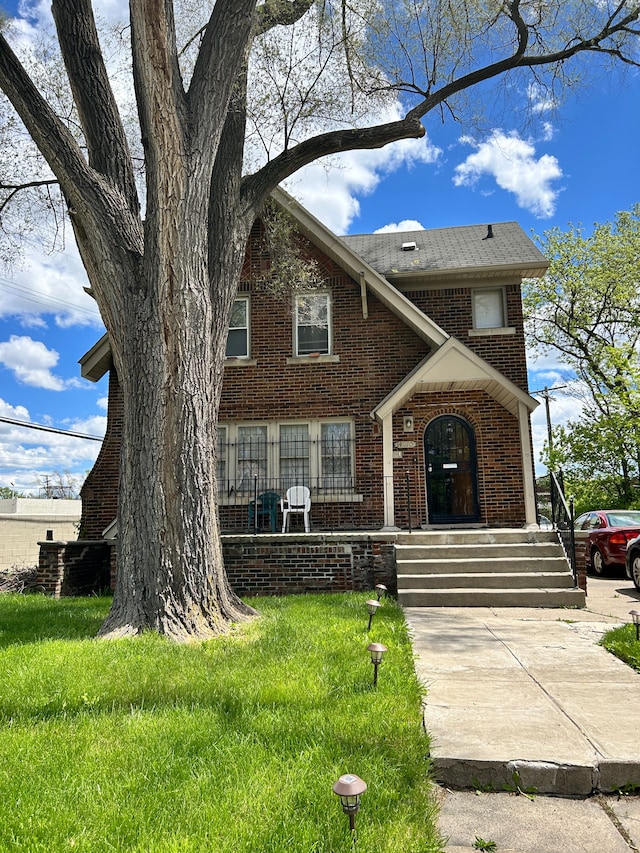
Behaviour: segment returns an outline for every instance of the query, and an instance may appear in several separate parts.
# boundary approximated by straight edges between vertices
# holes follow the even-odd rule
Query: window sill
[[[340,357],[336,355],[309,355],[288,357],[286,360],[287,365],[307,365],[330,364],[335,364],[340,362]]]
[[[257,366],[257,360],[253,358],[239,357],[226,357],[225,360],[225,367],[250,367]]]
[[[516,331],[515,327],[499,327],[497,328],[475,329],[470,329],[468,332],[469,337],[494,336],[515,335]]]

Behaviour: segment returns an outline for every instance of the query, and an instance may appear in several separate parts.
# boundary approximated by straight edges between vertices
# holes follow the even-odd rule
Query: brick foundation
[[[385,537],[369,534],[353,534],[337,536],[263,534],[259,536],[222,536],[223,551],[228,578],[238,596],[259,596],[303,593],[357,591],[372,589],[378,583],[384,583],[392,595],[396,593],[396,577],[393,548],[394,536]],[[103,540],[85,540],[73,542],[40,542],[40,554],[38,584],[44,587],[45,592],[55,597],[92,594],[115,585],[116,543]]]
[[[44,588],[44,592],[56,598],[65,596],[97,594],[109,588],[109,574],[110,544],[103,540],[78,540],[74,541],[42,541],[38,543],[40,547],[37,584]]]

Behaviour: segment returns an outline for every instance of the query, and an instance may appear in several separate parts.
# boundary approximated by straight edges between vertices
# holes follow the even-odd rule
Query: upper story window
[[[235,299],[232,311],[228,336],[227,341],[226,356],[229,358],[249,358],[249,301],[248,297],[243,297]]]
[[[326,293],[316,293],[296,296],[295,306],[295,356],[302,356],[318,353],[327,355],[331,353],[331,306],[330,295]]]
[[[474,329],[494,329],[506,327],[506,313],[505,294],[503,288],[493,288],[489,289],[473,289],[473,325]]]

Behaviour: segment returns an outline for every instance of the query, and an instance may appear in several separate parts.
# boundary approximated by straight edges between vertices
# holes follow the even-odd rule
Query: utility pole
[[[550,401],[554,398],[550,395],[552,391],[562,390],[568,386],[564,385],[562,386],[555,386],[550,390],[546,385],[543,389],[531,392],[532,394],[540,396],[544,399],[545,404],[548,439],[549,458],[552,454],[553,446],[552,427],[550,409]]]

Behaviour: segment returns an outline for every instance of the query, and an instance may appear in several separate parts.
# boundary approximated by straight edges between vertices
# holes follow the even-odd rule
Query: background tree
[[[596,224],[591,236],[585,237],[581,228],[571,228],[566,233],[553,228],[537,241],[551,264],[542,281],[530,282],[523,292],[529,344],[534,351],[553,353],[568,370],[563,382],[578,402],[579,416],[554,429],[552,454],[546,447],[546,462],[554,469],[563,468],[568,486],[577,496],[591,480],[588,500],[595,500],[592,490],[611,507],[629,507],[638,499],[637,486],[640,473],[640,277],[640,203],[630,211],[617,213],[614,223]]]
[[[196,26],[197,35],[180,51],[172,0],[130,0],[130,57],[144,167],[144,218],[140,210],[135,163],[103,55],[90,0],[52,0],[52,11],[74,112],[64,114],[2,37],[0,41],[0,84],[58,183],[92,289],[106,326],[125,399],[118,524],[119,572],[112,610],[101,632],[114,637],[152,629],[179,639],[207,638],[253,612],[232,593],[224,573],[216,507],[216,429],[228,326],[250,229],[276,185],[308,163],[343,151],[370,148],[424,135],[423,119],[431,114],[465,118],[465,93],[475,87],[472,108],[487,94],[486,85],[503,78],[511,88],[556,90],[569,81],[564,64],[587,71],[594,57],[637,64],[639,3],[587,4],[577,0],[544,3],[444,0],[381,4],[370,0],[291,0],[190,2],[191,14],[176,16]]]

